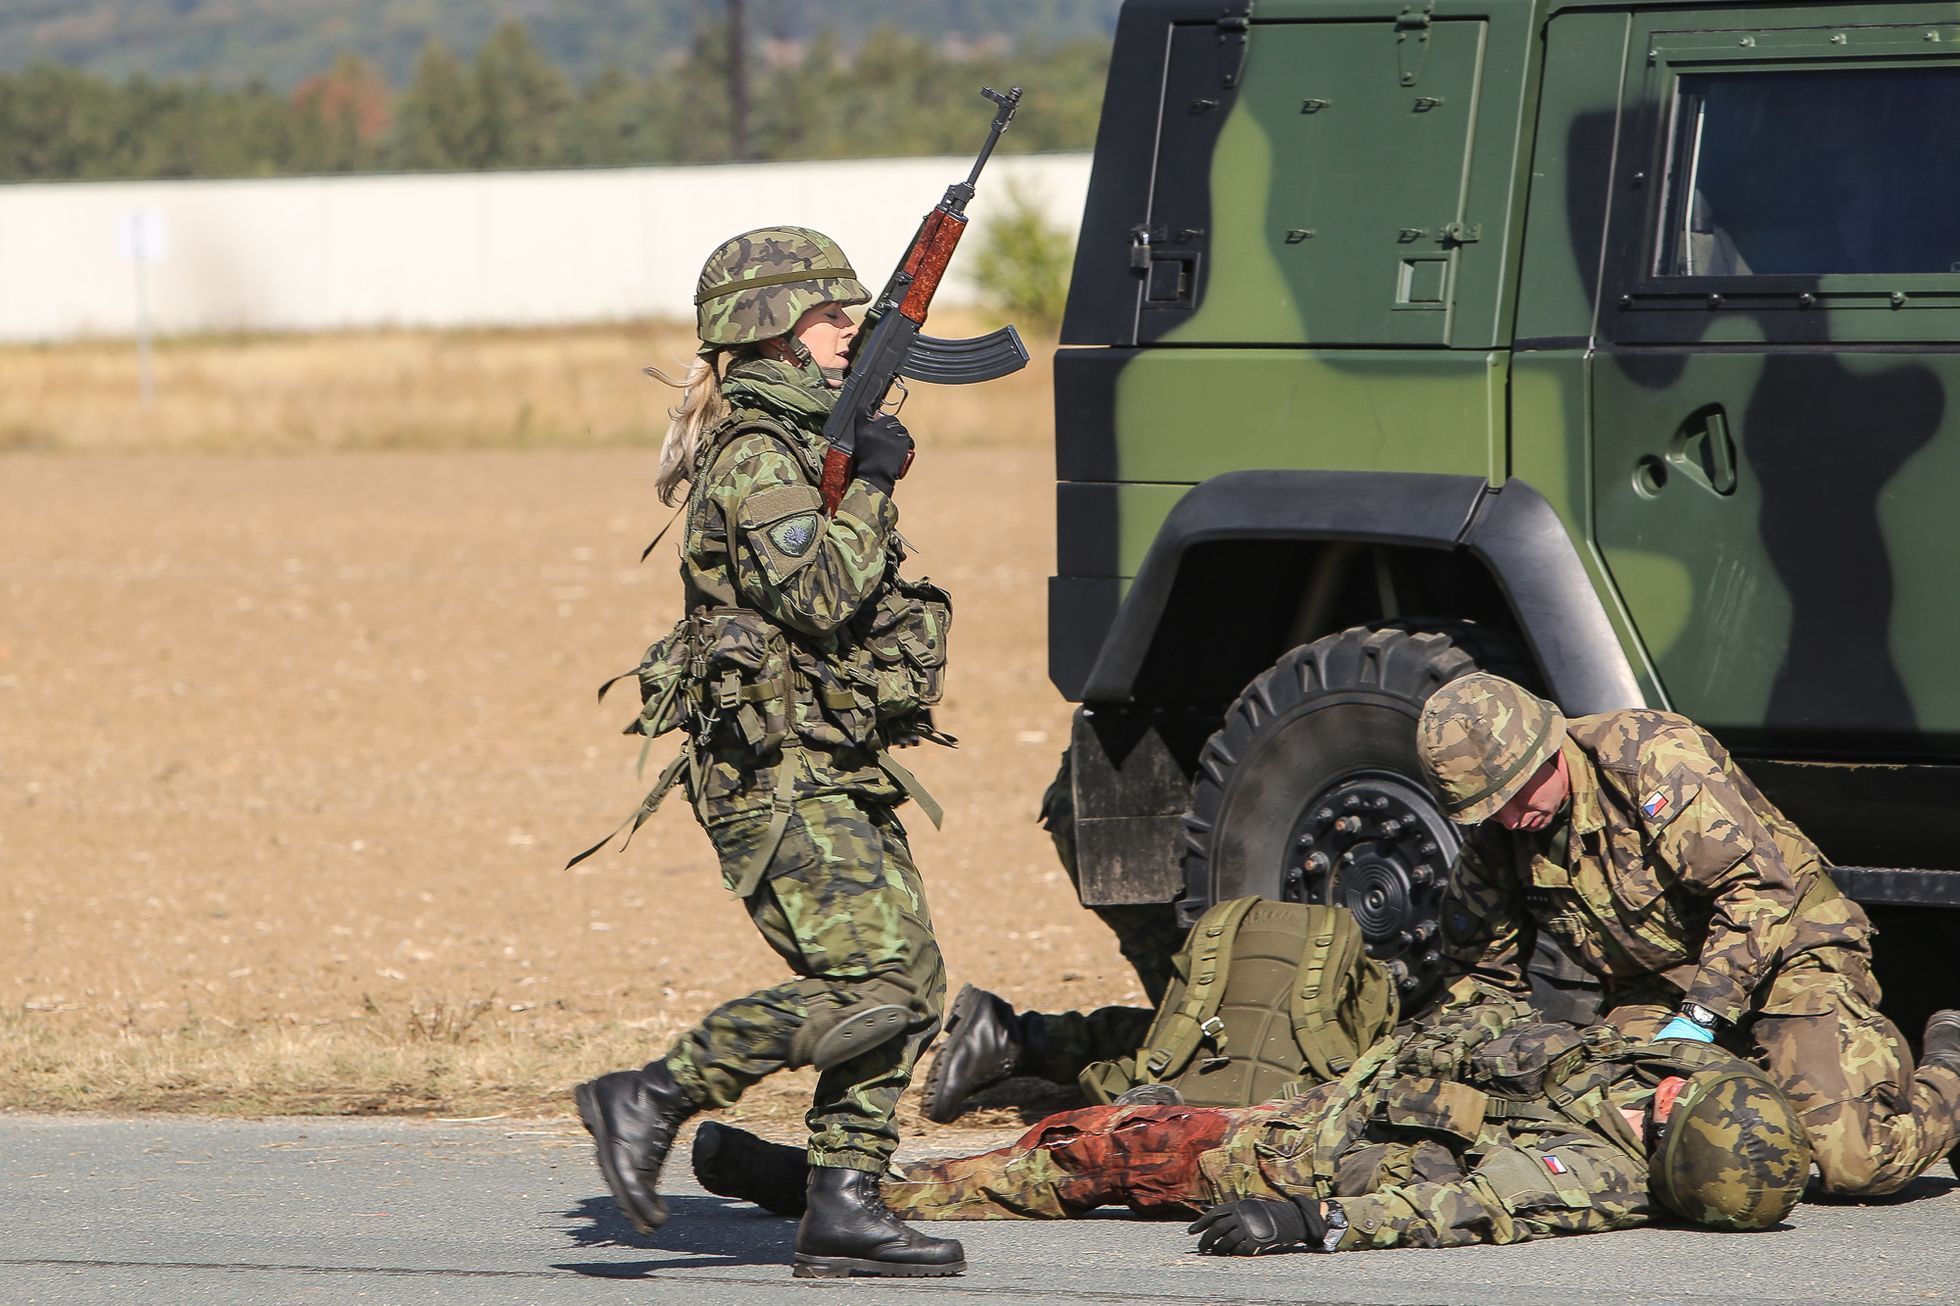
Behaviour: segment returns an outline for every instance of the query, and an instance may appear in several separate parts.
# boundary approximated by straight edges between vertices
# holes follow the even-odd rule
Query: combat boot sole
[[[791,1277],[824,1279],[849,1278],[854,1276],[899,1277],[949,1277],[963,1274],[967,1267],[964,1260],[939,1264],[915,1264],[860,1258],[819,1256],[797,1253]]]
[[[577,1085],[574,1096],[579,1117],[586,1131],[594,1138],[597,1164],[618,1208],[641,1234],[651,1234],[668,1218],[666,1200],[656,1192],[651,1192],[645,1219],[636,1208],[639,1198],[625,1183],[615,1157],[615,1137],[600,1108],[592,1081]]]

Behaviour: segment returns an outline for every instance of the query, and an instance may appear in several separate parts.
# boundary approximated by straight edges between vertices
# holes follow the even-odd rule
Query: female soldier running
[[[862,428],[850,487],[828,516],[818,489],[826,446],[821,436],[856,327],[844,309],[870,298],[835,242],[812,230],[786,227],[751,231],[723,243],[706,262],[695,297],[700,347],[661,451],[657,490],[667,503],[687,485],[682,562],[687,617],[639,668],[645,707],[638,729],[649,736],[680,727],[689,741],[667,780],[685,780],[697,817],[718,851],[725,883],[797,978],[722,1004],[645,1068],[611,1073],[577,1087],[577,1106],[614,1199],[643,1232],[667,1216],[656,1182],[679,1125],[700,1109],[731,1106],[749,1086],[778,1069],[811,1065],[821,1070],[810,1112],[808,1211],[797,1234],[796,1276],[957,1274],[965,1268],[960,1242],[921,1236],[880,1204],[877,1188],[897,1141],[893,1110],[941,1016],[945,975],[918,873],[895,809],[915,786],[885,749],[932,733],[927,709],[939,696],[949,607],[943,591],[902,578],[893,493],[913,443],[896,418],[880,415]]]

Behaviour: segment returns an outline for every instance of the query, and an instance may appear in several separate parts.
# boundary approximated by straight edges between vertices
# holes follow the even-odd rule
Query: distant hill
[[[287,91],[351,50],[375,62],[395,87],[405,84],[423,47],[433,36],[468,57],[507,19],[521,20],[542,52],[580,83],[613,66],[637,77],[669,65],[686,49],[697,21],[722,19],[727,0],[0,0],[0,72],[50,62],[115,77],[204,78],[225,86],[259,81]],[[1121,0],[746,0],[745,15],[751,41],[800,41],[829,28],[848,49],[853,35],[883,23],[949,45],[1056,41],[1112,34]]]

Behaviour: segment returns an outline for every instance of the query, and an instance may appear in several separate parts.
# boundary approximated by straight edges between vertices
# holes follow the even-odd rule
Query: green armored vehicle
[[[1838,864],[1839,881],[1879,919],[1895,997],[1952,1000],[1924,983],[1929,948],[1953,948],[1960,882],[1960,229],[1960,5],[1569,0],[1132,0],[1122,12],[1056,370],[1058,563],[1050,594],[1050,675],[1078,710],[1071,747],[1083,902],[1179,904],[1187,919],[1212,900],[1249,893],[1346,903],[1413,1001],[1436,983],[1435,909],[1457,840],[1423,787],[1413,748],[1413,720],[1430,688],[1474,665],[1520,678],[1575,715],[1642,703],[1682,711],[1711,728]]]

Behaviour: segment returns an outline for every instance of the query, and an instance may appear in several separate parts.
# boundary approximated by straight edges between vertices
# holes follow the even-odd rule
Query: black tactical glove
[[[889,496],[913,449],[913,440],[898,418],[880,412],[864,422],[859,431],[855,451],[854,477]]]
[[[1199,1251],[1206,1254],[1251,1256],[1296,1247],[1304,1243],[1314,1250],[1321,1250],[1328,1228],[1317,1201],[1303,1196],[1291,1200],[1245,1199],[1213,1205],[1187,1231],[1201,1235]]]

